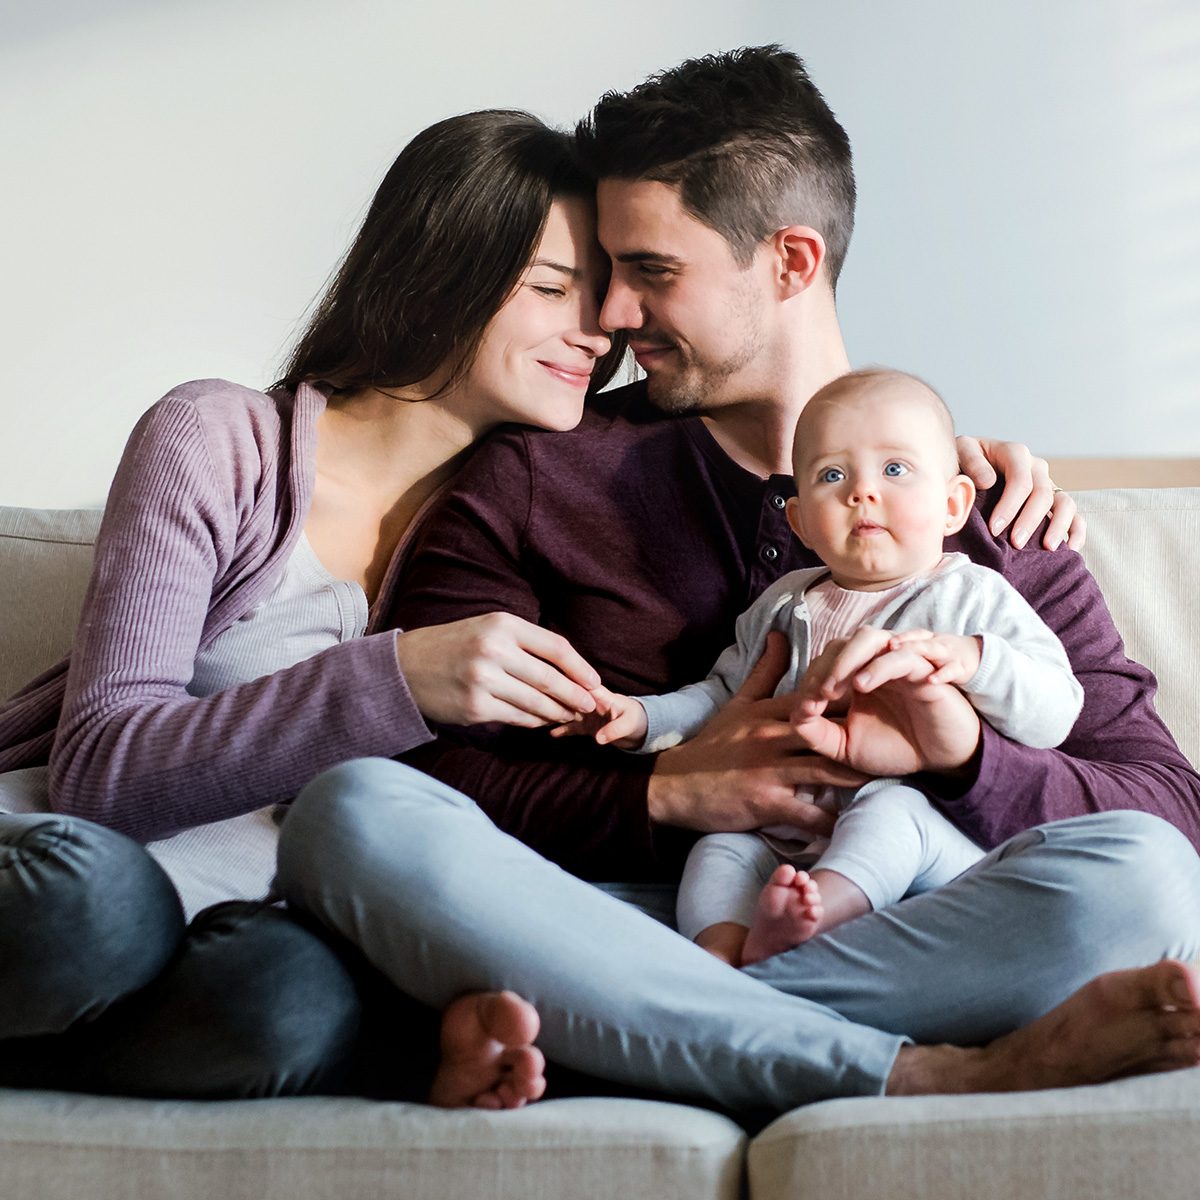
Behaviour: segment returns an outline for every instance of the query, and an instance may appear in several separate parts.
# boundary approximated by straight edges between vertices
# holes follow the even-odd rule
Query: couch
[[[456,1200],[460,1198],[652,1200],[803,1200],[1011,1200],[1012,1196],[1099,1200],[1189,1200],[1200,1192],[1200,1068],[1086,1088],[1002,1095],[831,1100],[787,1113],[752,1138],[724,1116],[679,1104],[630,1099],[562,1099],[511,1112],[444,1112],[419,1105],[327,1098],[226,1102],[160,1102],[0,1089],[0,1199],[29,1200]],[[1097,576],[1131,655],[1153,667],[1160,680],[1159,710],[1193,763],[1200,760],[1200,712],[1195,701],[1200,659],[1200,487],[1087,491],[1076,498],[1089,520],[1088,564]],[[88,572],[98,513],[0,509],[0,695],[6,695],[68,649]],[[29,807],[30,800],[6,792],[12,778],[0,781],[0,808]]]

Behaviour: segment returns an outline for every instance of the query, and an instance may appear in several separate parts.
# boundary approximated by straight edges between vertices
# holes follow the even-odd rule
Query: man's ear
[[[806,547],[811,548],[806,540],[803,528],[798,501],[796,497],[790,497],[787,502],[785,509],[785,515],[789,525],[796,536]]]
[[[778,280],[782,291],[782,298],[786,299],[805,291],[816,281],[824,276],[823,266],[826,255],[826,246],[822,235],[810,226],[787,226],[776,232],[771,243],[776,255],[779,266]]]
[[[965,474],[958,474],[951,479],[948,485],[947,516],[945,531],[947,535],[958,532],[965,524],[969,516],[976,497],[975,483]]]

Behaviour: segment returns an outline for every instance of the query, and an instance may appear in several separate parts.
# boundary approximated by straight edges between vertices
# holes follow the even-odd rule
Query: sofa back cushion
[[[1158,677],[1160,687],[1155,706],[1193,765],[1200,765],[1200,706],[1197,702],[1200,673],[1200,488],[1165,488],[1161,489],[1116,489],[1077,493],[1075,499],[1088,521],[1088,539],[1082,555],[1101,587],[1129,657],[1150,667]]]
[[[1200,762],[1200,715],[1196,682],[1200,677],[1200,488],[1120,489],[1077,493],[1076,502],[1088,518],[1089,534],[1083,557],[1099,582],[1130,657],[1151,667],[1160,680],[1157,708],[1193,764]],[[63,656],[71,645],[91,565],[91,547],[102,515],[96,510],[54,511],[0,508],[0,698],[6,697]]]
[[[98,510],[43,510],[0,507],[0,701],[65,656],[73,641],[92,562],[92,546],[103,514]]]

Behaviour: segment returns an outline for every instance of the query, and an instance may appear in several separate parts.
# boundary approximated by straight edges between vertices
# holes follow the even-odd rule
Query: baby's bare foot
[[[776,869],[760,895],[753,920],[743,948],[742,963],[748,965],[791,949],[808,940],[819,931],[823,912],[820,888],[808,874],[784,863]]]
[[[455,1000],[444,1013],[440,1034],[442,1061],[430,1091],[429,1102],[440,1107],[456,1108],[513,1109],[540,1098],[545,1089],[544,1056],[532,1045],[541,1024],[534,1006],[512,992],[474,993]]]

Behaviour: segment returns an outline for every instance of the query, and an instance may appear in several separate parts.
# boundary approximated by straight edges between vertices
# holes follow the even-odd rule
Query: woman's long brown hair
[[[553,199],[558,196],[594,196],[595,181],[577,161],[572,136],[549,128],[527,112],[483,110],[446,119],[419,133],[397,157],[374,197],[360,231],[297,344],[277,385],[294,390],[301,381],[326,384],[337,391],[408,386],[429,378],[446,365],[451,365],[446,387],[468,371],[486,327],[511,294],[537,249]],[[620,361],[624,339],[619,339],[593,375],[593,391],[609,380]]]

